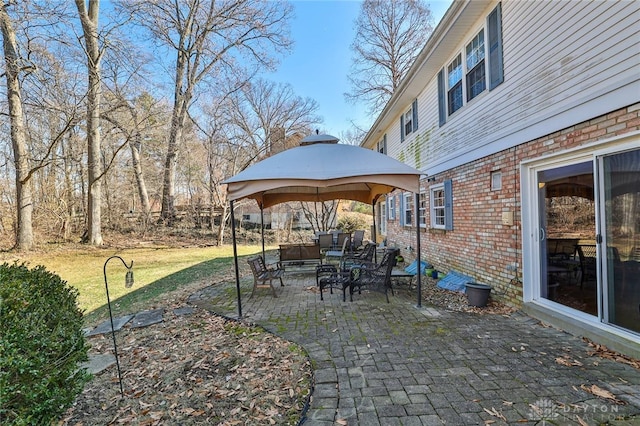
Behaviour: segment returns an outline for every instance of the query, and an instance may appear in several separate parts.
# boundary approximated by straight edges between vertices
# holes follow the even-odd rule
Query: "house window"
[[[412,204],[413,206],[412,199],[412,193],[404,193],[403,196],[403,207],[402,211],[403,215],[403,221],[402,225],[407,226],[412,226],[412,210],[413,212]]]
[[[421,192],[419,195],[419,212],[418,210],[419,218],[419,226],[422,227],[426,227],[426,223],[427,201],[427,197],[425,192]]]
[[[453,205],[452,182],[451,180],[447,180],[440,184],[431,186],[430,191],[430,205],[431,227],[436,229],[453,230]]]
[[[467,73],[466,77],[467,89],[467,101],[471,100],[484,91],[486,87],[485,68],[485,53],[484,30],[481,30],[466,47],[466,65]]]
[[[377,143],[377,150],[378,152],[383,154],[387,154],[387,136],[388,135],[384,134],[383,139]]]
[[[405,113],[404,124],[405,122],[404,127],[405,136],[410,134],[411,133],[413,128],[412,121],[413,114],[411,109]]]
[[[444,184],[432,187],[430,191],[431,193],[431,225],[433,228],[444,229],[445,227],[445,197]]]
[[[243,214],[242,217],[243,221],[249,221],[251,218],[249,214]]]
[[[458,55],[454,61],[449,64],[447,68],[448,84],[448,114],[450,115],[462,107],[463,102],[462,71],[462,66],[461,55]]]
[[[405,113],[401,115],[400,120],[400,128],[401,142],[403,142],[406,136],[418,130],[418,109],[417,98],[412,103],[411,108]]]
[[[443,126],[446,122],[447,118],[463,106],[466,98],[467,102],[473,99],[485,90],[488,84],[489,90],[493,90],[504,81],[501,14],[501,3],[499,3],[487,17],[486,25],[469,41],[465,44],[463,50],[447,66],[442,68],[437,75],[438,109],[439,125]],[[463,85],[463,76],[465,76]]]
[[[502,188],[502,175],[500,171],[493,171],[495,172],[491,172],[491,190],[494,191],[501,190]]]
[[[388,216],[388,220],[392,221],[396,219],[396,213],[395,208],[396,210],[395,203],[395,197],[392,196],[387,198]]]

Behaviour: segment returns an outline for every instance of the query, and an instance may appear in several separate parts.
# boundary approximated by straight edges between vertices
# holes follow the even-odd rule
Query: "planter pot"
[[[490,292],[492,287],[484,284],[474,283],[466,283],[465,288],[469,306],[480,307],[486,306],[489,298]]]

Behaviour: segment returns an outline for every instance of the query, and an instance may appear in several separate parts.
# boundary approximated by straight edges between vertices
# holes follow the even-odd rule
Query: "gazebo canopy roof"
[[[329,135],[311,135],[301,140],[301,146],[280,152],[257,163],[223,182],[228,185],[229,200],[252,198],[265,208],[288,201],[313,201],[318,202],[339,199],[355,200],[370,204],[380,196],[397,188],[416,193],[419,192],[420,171],[388,156],[375,151],[351,145],[338,144],[338,139]]]

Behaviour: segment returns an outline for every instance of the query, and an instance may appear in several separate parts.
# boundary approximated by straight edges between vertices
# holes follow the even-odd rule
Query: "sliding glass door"
[[[602,278],[604,289],[606,287],[604,321],[640,333],[640,149],[600,157],[601,183],[603,196],[602,215],[604,224],[603,231],[604,238],[601,245],[601,253],[603,260],[603,273]]]
[[[535,167],[531,192],[536,194],[537,208],[531,212],[536,217],[532,233],[536,251],[538,284],[533,286],[533,299],[545,299],[595,317],[600,321],[640,334],[640,149],[631,150],[580,157],[573,161],[568,160]]]
[[[537,173],[538,193],[540,268],[540,297],[545,298],[592,315],[598,315],[596,269],[596,242],[593,161],[583,161],[542,170]]]

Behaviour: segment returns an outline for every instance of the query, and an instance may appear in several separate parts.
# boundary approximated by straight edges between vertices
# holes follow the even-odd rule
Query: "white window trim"
[[[377,148],[376,146],[377,152],[387,155],[386,144],[386,135],[378,142],[377,143]]]
[[[395,196],[391,196],[387,198],[387,203],[388,213],[387,217],[389,221],[395,221],[396,219],[395,200]]]
[[[464,74],[463,79],[464,79],[463,88],[463,106],[467,103],[478,97],[483,93],[487,91],[489,78],[487,65],[488,65],[487,57],[489,53],[488,50],[486,36],[487,32],[484,26],[477,31],[476,31],[474,36],[463,46],[463,70]],[[470,100],[469,99],[469,89],[467,86],[467,79],[469,74],[473,68],[469,69],[467,65],[468,60],[467,55],[467,48],[479,35],[481,31],[483,34],[483,46],[484,54],[481,60],[483,62],[484,74],[484,89]]]
[[[427,228],[427,214],[429,210],[429,200],[425,191],[421,191],[418,198],[419,198],[420,203],[418,207],[418,218],[417,218],[420,228]],[[424,223],[421,222],[421,219],[424,219]]]
[[[413,105],[411,105],[408,110],[404,113],[404,126],[403,130],[404,134],[405,137],[409,135],[413,132]],[[407,127],[411,128],[407,131]]]
[[[430,226],[435,229],[446,229],[446,219],[445,202],[446,200],[445,187],[444,183],[432,185],[429,189],[430,199],[429,205],[430,219]],[[434,204],[435,199],[434,192],[439,190],[443,190],[443,205],[437,207],[438,210],[442,210],[444,219],[444,224],[436,224],[436,206]]]
[[[491,191],[497,191],[502,190],[502,173],[499,169],[490,173],[490,180],[491,178],[490,187]],[[498,185],[495,185],[495,180],[497,180]]]
[[[451,116],[464,107],[466,103],[465,104],[466,82],[465,74],[464,54],[459,51],[447,62],[445,69],[445,73],[446,89],[445,97],[447,116]],[[462,105],[455,111],[449,114],[450,107],[449,98],[449,94],[452,89],[449,79],[449,68],[453,62],[457,60],[459,56],[460,57],[462,72],[460,79],[460,83],[462,87]],[[458,84],[457,81],[454,86]]]
[[[488,91],[489,83],[489,74],[487,57],[489,55],[487,39],[487,30],[486,24],[477,28],[477,30],[473,32],[473,36],[468,39],[455,53],[446,63],[445,70],[445,99],[447,116],[450,117],[454,115],[465,107],[469,103],[481,96]],[[471,71],[467,67],[466,52],[466,48],[481,31],[484,31],[484,59],[483,57],[485,72],[485,89],[479,94],[469,101],[468,100],[467,74]],[[462,73],[461,79],[462,89],[462,105],[457,110],[450,114],[449,113],[449,101],[448,94],[451,89],[449,85],[448,72],[448,68],[451,63],[457,59],[460,54],[461,59]]]
[[[413,217],[414,213],[413,210],[412,193],[403,193],[402,196],[403,197],[402,210],[401,214],[403,215],[403,225],[406,227],[413,227]],[[406,217],[407,219],[407,213],[408,211],[411,219],[407,222]]]

